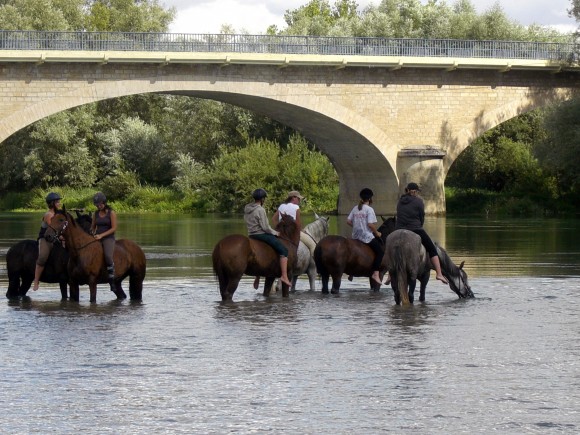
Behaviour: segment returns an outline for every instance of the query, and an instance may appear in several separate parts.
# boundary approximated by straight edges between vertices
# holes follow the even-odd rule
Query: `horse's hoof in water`
[[[339,294],[339,290],[338,289],[334,290],[336,289],[332,289],[331,292],[331,294]]]

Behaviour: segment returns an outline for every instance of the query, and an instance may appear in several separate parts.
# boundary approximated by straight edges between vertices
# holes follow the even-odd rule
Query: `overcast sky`
[[[269,25],[276,24],[280,30],[286,27],[283,17],[286,10],[296,8],[307,3],[309,0],[159,0],[160,4],[177,9],[177,15],[170,29],[171,32],[182,33],[219,33],[222,24],[232,25],[236,31],[246,30],[250,33],[263,34]],[[554,27],[562,31],[568,31],[575,30],[578,26],[574,19],[568,17],[567,11],[571,6],[571,0],[471,0],[480,14],[488,9],[497,1],[502,7],[507,16],[523,25],[528,25],[534,23]],[[357,0],[360,11],[370,4],[378,4],[381,0]],[[448,0],[446,4],[454,4],[455,0]],[[335,3],[331,0],[330,5]],[[424,4],[428,1],[422,0]]]

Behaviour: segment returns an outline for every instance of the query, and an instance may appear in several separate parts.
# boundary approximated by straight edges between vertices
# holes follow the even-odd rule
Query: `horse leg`
[[[20,296],[23,296],[21,292],[22,288],[20,284],[20,278],[17,276],[10,276],[9,279],[8,289],[6,295],[7,299],[16,299]]]
[[[18,288],[18,296],[23,297],[25,297],[27,294],[32,285],[33,279],[33,277],[27,276],[22,276],[21,282],[18,284],[20,284]]]
[[[142,300],[142,295],[144,276],[141,274],[132,274],[129,278],[129,294],[131,300]],[[121,287],[121,283],[119,283],[119,289],[124,293]],[[125,297],[126,299],[126,294]]]
[[[78,302],[79,300],[79,284],[71,280],[70,282],[69,280],[70,294],[70,300]]]
[[[321,276],[322,290],[322,294],[328,294],[329,292],[328,286],[329,280],[329,276],[331,276],[327,273],[325,272],[320,274]]]
[[[120,281],[116,281],[113,283],[114,289],[114,293],[117,297],[117,299],[121,300],[127,298],[126,294],[122,288],[122,282]],[[131,292],[131,283],[130,284],[130,294]],[[130,280],[131,281],[131,277]]]
[[[425,299],[426,287],[430,277],[430,270],[428,269],[420,278],[419,276],[420,286],[420,294],[419,301],[424,303]]]
[[[242,276],[241,274],[228,277],[224,272],[223,276],[217,276],[220,284],[220,291],[222,299],[225,302],[233,300],[233,296],[238,286]]]
[[[68,296],[68,280],[64,280],[63,282],[62,278],[59,282],[59,285],[61,293],[61,300],[67,300]]]
[[[97,289],[97,280],[96,276],[90,276],[89,279],[90,300],[91,303],[96,303]]]
[[[409,301],[412,305],[414,301],[414,292],[416,285],[416,279],[410,279],[409,282],[409,289],[408,293]]]
[[[314,264],[308,267],[307,274],[309,281],[310,291],[315,291],[316,272],[316,268]]]
[[[391,287],[393,291],[394,295],[394,299],[397,306],[401,304],[401,300],[400,295],[398,289],[398,284],[397,277],[395,274],[391,274]]]
[[[333,294],[338,294],[340,289],[342,276],[342,271],[340,274],[336,273],[332,275],[332,282],[333,280],[331,292]]]
[[[265,280],[263,294],[264,297],[268,297],[271,294],[275,293],[275,291],[273,291],[273,286],[275,279],[276,278],[270,277],[266,277]]]

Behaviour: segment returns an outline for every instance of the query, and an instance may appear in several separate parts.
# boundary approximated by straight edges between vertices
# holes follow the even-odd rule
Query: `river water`
[[[286,433],[291,434],[414,433],[418,434],[499,433],[522,434],[578,433],[580,429],[580,249],[578,245],[579,220],[509,220],[449,217],[427,220],[426,230],[446,248],[455,263],[464,261],[476,299],[460,300],[445,286],[432,279],[427,288],[427,301],[408,308],[395,307],[390,289],[370,294],[367,279],[344,280],[339,296],[307,291],[307,279],[299,279],[298,291],[285,300],[278,295],[265,299],[252,286],[251,278],[244,278],[231,304],[222,305],[209,258],[215,242],[225,234],[245,231],[242,218],[120,214],[119,236],[136,240],[144,249],[149,262],[142,302],[115,301],[105,285],[100,286],[96,304],[89,304],[88,288],[82,288],[80,303],[61,302],[57,286],[44,284],[26,300],[4,302],[0,307],[0,426],[3,434],[87,433],[92,434]],[[0,285],[7,289],[5,255],[8,247],[19,240],[36,236],[40,214],[0,214]],[[343,217],[331,217],[330,234],[348,234]]]

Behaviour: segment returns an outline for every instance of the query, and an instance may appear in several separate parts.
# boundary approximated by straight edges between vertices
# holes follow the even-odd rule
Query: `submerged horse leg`
[[[271,277],[266,277],[265,280],[263,294],[264,297],[267,297],[276,292],[274,284],[275,278]]]
[[[334,294],[338,294],[340,289],[342,276],[342,272],[338,273],[336,273],[332,274],[332,286],[331,293]]]
[[[408,295],[409,301],[412,305],[414,302],[414,293],[416,286],[416,279],[410,279],[409,282],[409,286]]]
[[[70,282],[69,280],[70,294],[70,300],[78,302],[80,300],[79,295],[80,291],[79,290],[79,284],[71,280]]]
[[[90,300],[91,303],[96,303],[97,289],[97,277],[95,276],[90,276],[89,279]]]
[[[114,293],[117,297],[117,299],[125,299],[128,297],[122,288],[122,285],[121,281],[114,281],[113,285],[114,287]]]

